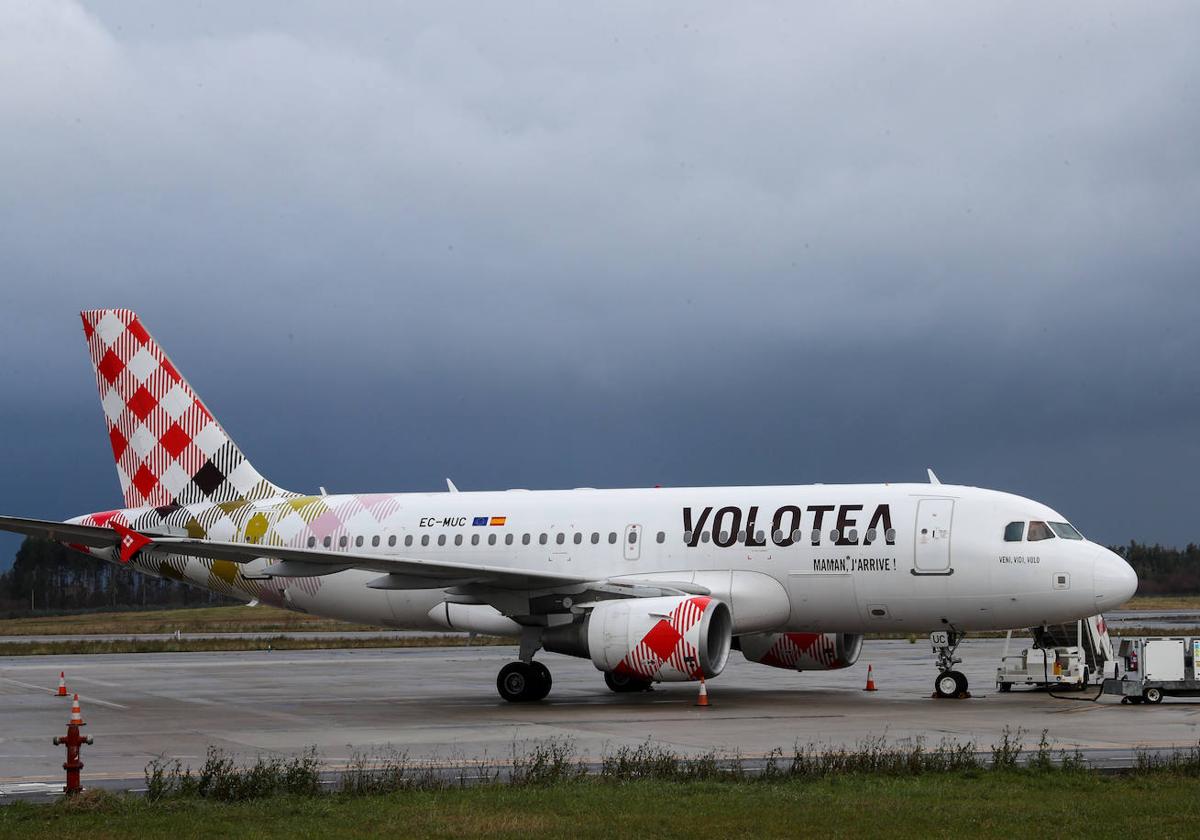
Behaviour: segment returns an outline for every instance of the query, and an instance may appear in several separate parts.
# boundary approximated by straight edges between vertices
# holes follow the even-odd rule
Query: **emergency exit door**
[[[954,501],[949,499],[921,499],[918,504],[915,533],[914,574],[951,574],[951,528]]]
[[[641,532],[642,528],[640,524],[629,524],[626,528],[624,538],[624,559],[634,561],[639,560],[640,554]]]

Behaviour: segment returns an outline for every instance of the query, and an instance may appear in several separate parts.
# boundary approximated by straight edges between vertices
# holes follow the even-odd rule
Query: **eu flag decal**
[[[483,516],[485,517],[474,517],[472,523],[473,526],[487,526],[489,521],[489,517]]]

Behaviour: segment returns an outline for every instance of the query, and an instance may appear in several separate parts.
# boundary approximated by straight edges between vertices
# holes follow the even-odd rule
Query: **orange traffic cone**
[[[709,707],[708,693],[706,688],[706,684],[703,677],[701,677],[699,691],[696,703],[694,705],[698,707]]]
[[[864,691],[877,691],[873,678],[873,667],[870,663],[868,666],[868,671],[866,683]]]
[[[81,712],[78,695],[76,693],[73,698],[73,703],[71,711],[71,715],[68,726],[81,726],[85,724],[81,716]]]
[[[60,672],[60,678],[57,690],[56,696],[68,696],[68,694],[65,679],[65,672]]]

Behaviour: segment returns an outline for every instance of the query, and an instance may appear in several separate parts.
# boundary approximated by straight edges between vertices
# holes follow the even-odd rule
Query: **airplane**
[[[281,489],[256,471],[132,310],[100,309],[80,313],[125,505],[60,522],[0,516],[0,529],[52,539],[92,556],[245,600],[353,622],[403,629],[493,634],[518,640],[519,657],[499,670],[496,690],[508,702],[540,701],[549,695],[553,676],[535,654],[540,650],[590,659],[613,692],[647,691],[654,683],[717,678],[735,648],[750,662],[801,671],[847,668],[857,660],[865,632],[931,632],[937,656],[936,695],[965,697],[968,685],[953,652],[966,632],[1068,623],[1116,607],[1135,594],[1138,577],[1120,556],[1084,538],[1062,515],[1042,504],[1010,493],[940,483],[930,469],[928,483],[461,492],[448,480],[446,493],[306,494]]]

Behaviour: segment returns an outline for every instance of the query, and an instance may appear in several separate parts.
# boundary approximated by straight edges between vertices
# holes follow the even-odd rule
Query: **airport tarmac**
[[[894,742],[919,737],[932,747],[944,739],[990,748],[1006,727],[1024,729],[1030,747],[1045,728],[1056,745],[1129,760],[1137,747],[1195,746],[1200,738],[1200,703],[1170,700],[1159,706],[1123,706],[1110,699],[1082,702],[1097,691],[1065,693],[1069,700],[1029,691],[997,692],[993,681],[1004,640],[967,640],[959,650],[974,697],[966,700],[932,700],[933,658],[927,642],[867,641],[858,664],[842,671],[797,673],[751,664],[734,652],[723,675],[709,683],[712,707],[693,707],[697,684],[665,684],[646,694],[611,694],[590,662],[546,653],[540,656],[554,674],[554,688],[547,702],[509,705],[497,696],[494,683],[498,669],[515,656],[515,648],[495,647],[172,653],[0,658],[0,795],[23,784],[60,782],[63,749],[51,746],[51,737],[65,733],[70,700],[51,696],[63,669],[71,691],[80,693],[86,730],[96,743],[84,748],[85,779],[140,779],[147,761],[164,755],[197,767],[210,745],[251,761],[258,754],[293,754],[313,745],[330,766],[348,762],[356,754],[397,750],[412,759],[445,763],[506,762],[523,744],[543,739],[571,739],[579,755],[595,759],[619,746],[653,742],[685,755],[713,750],[750,757],[800,744],[851,745],[873,736]],[[873,664],[878,692],[863,692],[868,662]]]

